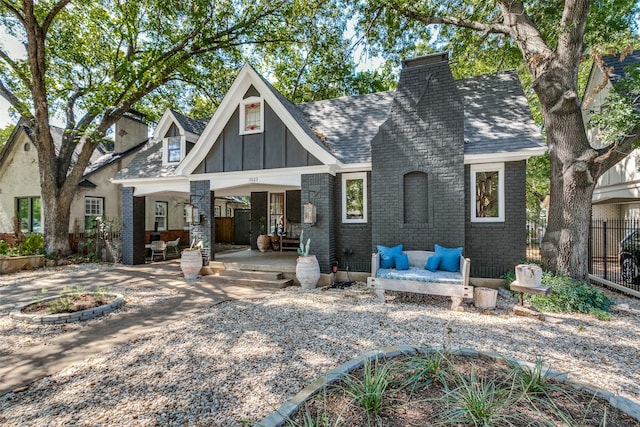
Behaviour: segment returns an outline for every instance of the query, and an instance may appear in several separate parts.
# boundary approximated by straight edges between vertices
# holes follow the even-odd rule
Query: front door
[[[251,209],[234,209],[234,243],[238,245],[250,245],[251,225]]]

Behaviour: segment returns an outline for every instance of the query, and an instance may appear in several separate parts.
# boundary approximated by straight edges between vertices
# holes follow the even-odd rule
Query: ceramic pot
[[[257,246],[261,253],[262,252],[266,252],[270,247],[271,243],[271,239],[269,235],[259,235],[257,239]]]
[[[296,267],[296,276],[303,289],[311,289],[315,288],[320,277],[320,270],[318,262],[315,255],[309,255],[304,257],[298,257]]]
[[[195,280],[200,272],[202,265],[202,256],[200,250],[183,250],[181,259],[180,264],[181,269],[186,280]]]
[[[541,267],[535,264],[520,264],[515,267],[516,280],[519,286],[526,287],[536,287],[541,286],[542,271]]]

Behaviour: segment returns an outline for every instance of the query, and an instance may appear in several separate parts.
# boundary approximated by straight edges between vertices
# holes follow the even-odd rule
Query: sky
[[[0,44],[6,47],[10,55],[14,57],[21,54],[25,55],[26,54],[23,46],[14,38],[6,33],[4,29],[0,28]],[[8,112],[9,104],[4,98],[0,97],[0,127],[6,127],[8,124],[16,122],[11,119]]]

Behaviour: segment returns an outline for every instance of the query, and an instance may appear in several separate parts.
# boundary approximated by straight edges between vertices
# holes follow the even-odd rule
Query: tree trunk
[[[42,212],[44,224],[44,249],[46,254],[56,257],[69,255],[71,251],[69,240],[69,223],[71,204],[75,192],[71,188],[77,190],[77,182],[73,186],[67,179],[60,182],[56,179],[56,168],[55,151],[53,141],[48,140],[52,137],[48,126],[44,129],[40,128],[34,132],[34,139],[39,142],[38,159],[40,177],[42,204]]]
[[[47,254],[58,257],[69,255],[71,251],[69,240],[70,208],[71,204],[71,200],[62,200],[64,198],[42,192],[43,201],[42,206],[44,218],[44,249]]]
[[[578,279],[587,279],[589,260],[588,255],[589,233],[591,218],[591,200],[600,169],[593,164],[598,153],[589,145],[576,92],[568,78],[569,72],[551,69],[535,87],[540,98],[549,148],[551,173],[550,180],[550,204],[548,216],[549,220],[541,249],[545,267],[557,273],[563,273]]]

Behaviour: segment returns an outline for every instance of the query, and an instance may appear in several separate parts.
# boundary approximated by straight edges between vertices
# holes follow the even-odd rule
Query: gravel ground
[[[0,425],[80,425],[156,426],[163,425],[241,426],[261,419],[318,376],[365,351],[400,344],[427,346],[467,347],[500,353],[529,361],[541,356],[544,364],[611,391],[640,401],[640,301],[616,295],[618,302],[611,322],[602,322],[592,317],[579,315],[554,315],[554,323],[509,315],[510,302],[502,298],[493,314],[484,314],[471,307],[464,313],[450,311],[447,298],[420,297],[419,301],[400,296],[384,305],[376,304],[374,294],[362,285],[342,290],[322,290],[304,291],[299,288],[288,288],[266,299],[225,302],[108,352],[98,354],[59,373],[35,382],[25,392],[0,395]]]
[[[45,342],[65,333],[82,329],[96,323],[128,313],[141,311],[152,306],[155,302],[180,295],[179,291],[172,288],[153,286],[145,286],[132,280],[126,283],[108,286],[108,292],[125,295],[125,304],[120,308],[104,316],[86,321],[59,325],[40,325],[17,321],[12,319],[5,313],[0,312],[0,354],[10,354],[18,352],[22,348]],[[114,269],[113,265],[107,264],[82,264],[36,270],[4,276],[0,276],[0,287],[8,286],[17,282],[23,284],[36,283],[42,278],[72,277],[74,273],[82,273]],[[34,298],[41,294],[36,286],[32,292]],[[49,291],[46,296],[56,295],[55,291]]]

